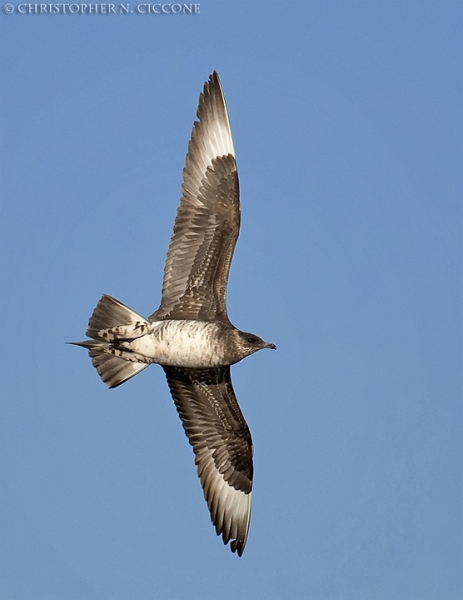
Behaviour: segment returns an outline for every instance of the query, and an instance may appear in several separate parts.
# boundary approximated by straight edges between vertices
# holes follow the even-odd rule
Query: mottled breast
[[[169,366],[181,366],[189,368],[203,368],[219,366],[226,364],[226,342],[224,338],[223,326],[216,323],[191,320],[164,320],[150,324],[150,333],[126,343],[132,352],[148,360],[147,361]]]

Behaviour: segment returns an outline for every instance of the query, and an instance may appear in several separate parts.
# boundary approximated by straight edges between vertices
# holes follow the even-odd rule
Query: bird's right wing
[[[197,115],[199,120],[195,122],[189,144],[183,176],[182,195],[167,256],[164,275],[161,307],[149,318],[154,319],[193,319],[210,320],[226,317],[226,294],[230,265],[239,233],[240,219],[239,186],[232,136],[225,99],[218,75],[215,71],[205,84],[203,92],[200,96]]]

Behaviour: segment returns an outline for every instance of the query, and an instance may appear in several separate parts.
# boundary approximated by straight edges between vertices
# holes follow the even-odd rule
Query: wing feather
[[[197,114],[199,120],[195,122],[189,144],[183,176],[182,195],[167,256],[164,275],[161,307],[149,318],[154,319],[172,318],[212,320],[226,317],[226,293],[230,266],[240,226],[239,184],[232,137],[227,108],[218,75],[214,71],[200,96]]]
[[[206,499],[217,534],[221,535],[225,544],[232,541],[232,550],[242,556],[248,535],[250,521],[253,471],[252,455],[253,451],[251,434],[239,407],[232,386],[229,367],[214,369],[186,369],[174,367],[164,367],[170,389],[185,430],[195,454],[195,461]]]

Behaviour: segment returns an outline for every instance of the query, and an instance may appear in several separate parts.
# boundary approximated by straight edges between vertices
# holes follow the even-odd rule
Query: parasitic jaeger
[[[195,462],[216,532],[241,557],[246,544],[250,521],[253,472],[253,449],[250,431],[237,402],[231,381],[230,366],[261,349],[276,347],[255,335],[238,330],[229,321],[226,305],[227,286],[230,266],[240,228],[239,182],[227,107],[218,74],[214,71],[205,84],[201,95],[183,172],[182,195],[166,260],[160,308],[147,319],[109,295],[103,295],[91,316],[86,334],[91,339],[75,344],[86,348],[102,380],[111,388],[120,385],[153,363],[161,365],[165,372],[170,390],[187,436],[195,454]]]

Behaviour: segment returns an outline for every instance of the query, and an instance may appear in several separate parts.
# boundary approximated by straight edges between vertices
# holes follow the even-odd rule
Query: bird
[[[103,295],[91,315],[86,333],[88,340],[70,343],[86,348],[99,375],[109,388],[115,388],[133,377],[151,364],[159,364],[164,369],[169,388],[189,442],[193,448],[197,470],[215,531],[241,557],[246,545],[250,523],[253,477],[253,446],[250,430],[238,404],[232,384],[230,366],[264,348],[276,349],[275,344],[266,342],[257,335],[239,330],[229,320],[226,303],[229,272],[240,228],[241,215],[238,172],[228,110],[218,73],[214,71],[205,83],[199,101],[183,172],[182,194],[166,259],[160,307],[147,319],[110,295]]]

